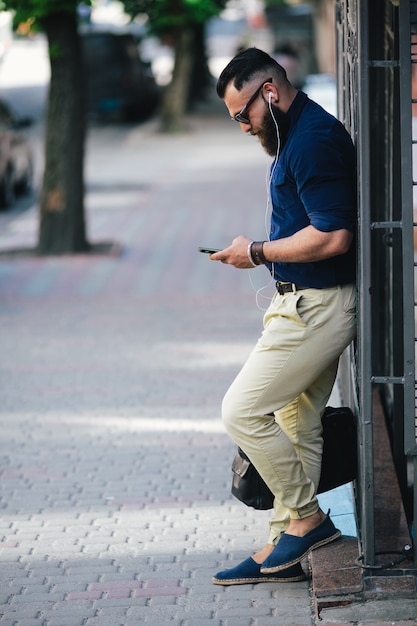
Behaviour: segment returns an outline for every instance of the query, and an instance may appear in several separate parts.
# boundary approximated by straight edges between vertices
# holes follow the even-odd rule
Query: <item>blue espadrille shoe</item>
[[[235,567],[217,573],[212,580],[214,584],[223,585],[255,584],[262,582],[282,583],[285,582],[297,582],[305,580],[306,576],[300,564],[290,567],[284,570],[280,571],[278,575],[267,575],[260,572],[261,565],[255,562],[251,556]]]
[[[274,574],[278,572],[285,571],[290,567],[298,563],[304,558],[313,550],[319,547],[327,544],[337,539],[341,536],[341,531],[336,529],[328,514],[321,524],[303,536],[299,537],[285,533],[280,538],[274,549],[268,557],[262,564],[260,570],[261,574]]]

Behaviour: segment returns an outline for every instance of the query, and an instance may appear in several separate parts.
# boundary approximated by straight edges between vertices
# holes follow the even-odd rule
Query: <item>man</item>
[[[266,545],[258,552],[235,567],[218,573],[213,579],[214,584],[231,584],[298,581],[305,578],[300,562],[312,550],[341,536],[330,518],[319,507],[316,492],[320,477],[322,450],[321,417],[335,381],[339,356],[355,336],[355,250],[354,239],[356,216],[354,148],[347,132],[339,122],[290,83],[283,68],[262,50],[251,48],[236,55],[218,78],[217,93],[223,99],[232,119],[239,123],[242,131],[257,137],[265,151],[274,158],[270,173],[271,222],[269,241],[255,242],[243,235],[238,236],[229,247],[210,256],[211,260],[230,264],[237,268],[248,268],[265,264],[276,282],[276,292],[264,317],[264,330],[248,360],[225,395],[222,410],[225,427],[237,445],[243,449],[275,496],[274,512]]]

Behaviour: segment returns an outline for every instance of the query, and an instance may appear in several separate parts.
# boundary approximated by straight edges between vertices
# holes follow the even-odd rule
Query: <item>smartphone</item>
[[[220,249],[209,248],[207,247],[200,247],[198,248],[199,252],[200,252],[208,254],[212,254],[220,251]]]

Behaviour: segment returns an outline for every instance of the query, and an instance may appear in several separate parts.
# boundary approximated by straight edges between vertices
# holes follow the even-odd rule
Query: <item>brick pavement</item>
[[[197,245],[221,246],[240,231],[259,237],[264,231],[266,161],[255,140],[244,137],[226,120],[193,116],[191,133],[177,138],[158,135],[152,122],[125,132],[115,127],[93,132],[88,143],[87,196],[89,236],[92,241],[115,240],[121,247],[121,254],[53,258],[0,257],[1,447],[0,625],[101,626],[174,623],[183,626],[311,626],[314,622],[308,583],[230,587],[212,586],[211,576],[220,569],[237,563],[265,542],[269,513],[246,509],[230,496],[230,466],[234,449],[219,420],[221,397],[259,333],[262,314],[255,305],[255,291],[268,281],[263,269],[243,273],[212,262],[197,252]],[[36,238],[34,209],[2,221],[0,249],[33,244]],[[359,612],[351,619],[334,609],[321,623],[411,625],[410,621],[375,622]],[[394,605],[383,618],[409,619]]]

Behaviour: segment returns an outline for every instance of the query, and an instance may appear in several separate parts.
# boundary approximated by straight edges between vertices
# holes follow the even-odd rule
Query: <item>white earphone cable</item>
[[[270,235],[269,218],[271,199],[271,192],[270,188],[274,173],[277,166],[280,150],[280,146],[281,142],[278,124],[273,114],[271,102],[272,95],[270,92],[268,102],[268,107],[275,126],[277,138],[277,149],[272,166],[268,165],[266,173],[266,194],[267,198],[264,219],[264,226],[267,240],[270,240]],[[249,276],[252,288],[255,290],[256,307],[264,312],[268,309],[260,305],[260,299],[261,297],[270,303],[273,297],[264,295],[261,293],[270,286],[274,279],[274,265],[272,262],[271,271],[271,275],[267,284],[259,288],[254,285],[251,272],[249,272]]]

